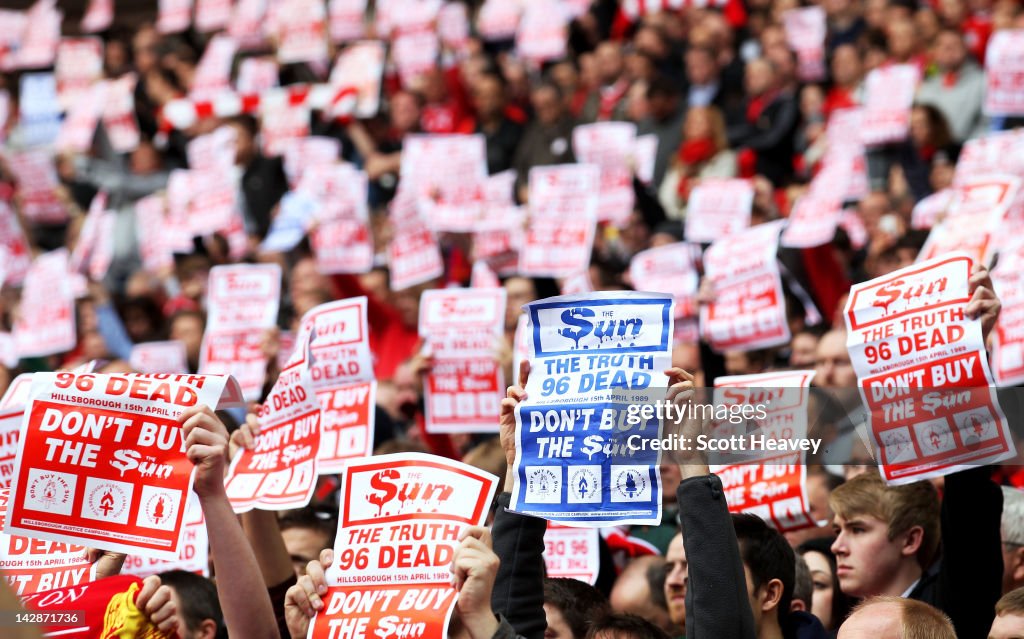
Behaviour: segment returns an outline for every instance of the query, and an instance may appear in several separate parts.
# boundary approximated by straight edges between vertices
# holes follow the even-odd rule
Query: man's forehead
[[[853,523],[859,523],[867,525],[871,525],[875,524],[884,525],[885,522],[873,515],[865,513],[846,513],[846,516],[836,513],[834,517],[834,523],[841,526]]]
[[[681,534],[677,534],[672,540],[669,545],[666,554],[666,561],[670,563],[686,559],[685,549],[682,536]]]

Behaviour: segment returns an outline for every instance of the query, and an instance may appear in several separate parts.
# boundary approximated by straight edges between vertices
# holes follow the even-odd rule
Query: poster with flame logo
[[[335,560],[327,572],[329,591],[323,598],[325,606],[310,625],[307,637],[317,639],[344,636],[402,637],[408,639],[440,639],[447,636],[447,625],[456,600],[449,570],[462,531],[469,526],[484,524],[498,479],[490,474],[453,460],[424,454],[408,453],[375,457],[350,462],[342,476],[342,499],[339,531],[334,546]]]
[[[870,414],[870,424],[885,479],[894,486],[952,473],[969,466],[995,463],[1016,454],[1005,415],[998,404],[979,319],[971,320],[965,315],[973,259],[964,253],[953,253],[852,287],[845,313],[848,333],[847,344],[862,398]]]

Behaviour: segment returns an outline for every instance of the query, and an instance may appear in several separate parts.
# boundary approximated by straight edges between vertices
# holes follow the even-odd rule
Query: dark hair
[[[187,628],[191,631],[196,631],[202,622],[208,619],[214,621],[217,627],[216,639],[227,639],[227,630],[219,602],[216,586],[208,579],[200,575],[182,570],[172,570],[158,574],[162,584],[172,587],[177,594],[181,607],[180,614]]]
[[[743,562],[749,571],[755,589],[763,586],[773,579],[779,579],[782,584],[782,593],[777,610],[779,622],[781,626],[789,612],[795,583],[795,553],[781,533],[771,527],[759,517],[749,514],[734,514],[732,518]]]
[[[815,552],[824,556],[830,565],[833,595],[832,600],[832,615],[833,625],[837,627],[849,614],[856,600],[842,592],[837,573],[837,561],[835,555],[831,552],[831,547],[834,542],[834,537],[811,539],[804,542],[797,548],[797,552],[802,556],[810,552]]]
[[[937,108],[934,105],[917,103],[913,106],[922,110],[925,114],[928,122],[929,130],[929,138],[928,143],[938,150],[949,146],[953,143],[953,138],[948,120],[944,114]]]
[[[328,540],[328,545],[332,544],[337,534],[338,524],[336,511],[310,506],[304,508],[287,511],[279,518],[279,527],[282,532],[288,529],[297,528],[310,529],[325,535]]]
[[[597,618],[610,612],[610,605],[606,597],[594,587],[576,579],[560,578],[546,578],[544,582],[544,602],[558,608],[574,637],[580,639],[588,635],[588,630]]]
[[[673,98],[681,95],[681,88],[677,82],[671,78],[663,74],[659,74],[652,78],[648,85],[646,93],[647,99],[651,99],[656,97]]]
[[[670,639],[668,634],[663,630],[643,617],[630,614],[609,614],[595,620],[586,636],[589,639]]]

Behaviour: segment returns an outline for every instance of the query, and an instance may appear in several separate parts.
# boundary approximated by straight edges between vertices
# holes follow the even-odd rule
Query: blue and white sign
[[[660,438],[661,422],[657,419],[644,420],[628,407],[647,404],[664,397],[668,379],[663,372],[671,366],[671,339],[673,328],[673,299],[670,295],[629,292],[607,292],[551,298],[527,305],[531,370],[526,400],[517,406],[517,437],[516,480],[510,509],[572,526],[598,527],[613,524],[659,524],[661,519],[661,488],[658,447],[644,446],[642,441]]]

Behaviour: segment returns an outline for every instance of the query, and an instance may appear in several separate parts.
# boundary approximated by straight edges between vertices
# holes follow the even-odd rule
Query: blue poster
[[[517,453],[515,468],[516,479],[510,510],[573,526],[597,527],[615,524],[658,524],[661,520],[661,483],[658,468],[660,451],[644,443],[660,439],[661,423],[657,418],[645,419],[638,408],[664,398],[668,382],[664,371],[671,366],[673,299],[670,295],[613,291],[552,298],[532,303],[523,308],[527,316],[531,370],[526,390],[528,398],[517,406]]]

